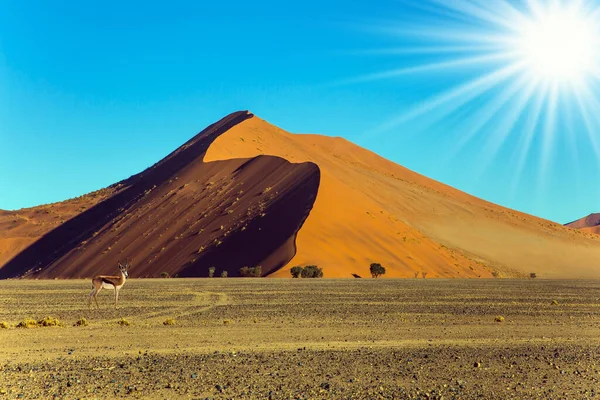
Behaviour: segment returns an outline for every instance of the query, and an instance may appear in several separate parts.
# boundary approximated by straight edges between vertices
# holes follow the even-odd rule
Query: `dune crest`
[[[600,277],[600,239],[555,223],[502,207],[477,198],[418,174],[343,139],[309,134],[291,134],[254,116],[219,137],[208,150],[204,160],[213,161],[239,157],[252,157],[263,154],[281,157],[293,162],[313,162],[321,168],[321,184],[314,207],[297,237],[298,252],[286,267],[275,272],[273,276],[289,276],[289,268],[295,265],[316,264],[324,268],[325,275],[331,277],[351,277],[353,273],[368,277],[370,262],[382,263],[387,269],[386,277],[414,277],[416,273],[426,272],[428,277],[521,277],[533,272],[542,277]]]
[[[534,271],[540,278],[600,278],[600,237],[489,203],[418,174],[343,139],[316,135],[288,133],[243,110],[229,115],[210,126],[151,167],[110,187],[68,201],[15,211],[0,211],[0,278],[74,278],[114,272],[118,259],[133,258],[132,277],[183,276],[208,276],[210,267],[236,277],[243,266],[261,266],[263,276],[290,277],[289,269],[296,265],[315,264],[323,268],[326,277],[369,276],[369,264],[380,263],[387,269],[386,277],[511,277],[523,277]]]
[[[316,165],[309,162],[293,164],[279,157],[261,155],[215,162],[204,162],[203,157],[207,149],[218,136],[252,116],[246,112],[236,112],[210,126],[159,162],[142,172],[112,186],[102,200],[46,232],[17,254],[0,269],[0,278],[23,276],[38,278],[65,278],[86,277],[115,270],[118,259],[130,258],[134,260],[129,274],[134,277],[157,277],[163,274],[182,276],[208,276],[210,267],[215,267],[217,276],[226,271],[230,277],[239,275],[239,268],[261,266],[263,276],[285,266],[295,253],[295,237],[311,209],[319,186],[320,172]],[[38,211],[23,210],[19,215]]]

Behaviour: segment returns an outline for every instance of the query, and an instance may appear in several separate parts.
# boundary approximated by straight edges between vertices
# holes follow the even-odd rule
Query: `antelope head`
[[[119,260],[118,264],[120,271],[124,274],[125,278],[128,278],[128,270],[130,267],[130,263],[127,259],[124,263],[121,263]]]

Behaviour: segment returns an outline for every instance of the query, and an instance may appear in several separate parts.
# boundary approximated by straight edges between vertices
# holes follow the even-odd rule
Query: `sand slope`
[[[64,202],[11,212],[0,212],[0,278],[23,276],[38,278],[81,277],[115,272],[117,259],[133,258],[132,276],[153,277],[165,272],[182,276],[206,276],[210,266],[236,277],[241,266],[262,266],[264,275],[287,278],[293,265],[317,264],[324,269],[326,277],[351,277],[353,273],[368,277],[370,263],[379,262],[387,268],[386,277],[412,277],[426,273],[428,277],[456,277],[527,276],[534,271],[538,277],[561,278],[600,278],[600,237],[492,204],[415,173],[342,139],[315,135],[290,134],[247,112],[236,112],[210,126],[161,161],[139,174],[100,191]]]
[[[523,276],[535,271],[539,277],[600,277],[600,238],[547,221],[492,204],[427,178],[380,157],[343,139],[314,135],[290,134],[254,116],[236,126],[217,139],[208,150],[205,160],[212,161],[263,154],[279,156],[293,162],[314,162],[321,170],[321,183],[315,205],[297,238],[298,253],[286,267],[276,272],[273,276],[289,276],[289,267],[300,264],[319,264],[329,277],[349,277],[352,272],[367,277],[370,262],[380,262],[388,269],[386,276],[413,277],[415,273],[426,271],[429,277],[488,277],[494,273],[503,276]]]
[[[311,210],[319,185],[319,168],[312,163],[293,164],[281,158],[270,156],[262,156],[205,163],[202,156],[216,137],[253,115],[246,112],[239,112],[230,115],[209,127],[161,161],[143,172],[113,186],[111,195],[45,234],[3,266],[0,270],[0,279],[25,275],[36,278],[85,277],[100,273],[114,273],[118,259],[133,258],[133,266],[130,273],[133,277],[159,276],[164,272],[181,276],[207,276],[209,267],[214,266],[219,274],[224,270],[235,277],[242,266],[261,266],[265,275],[285,265],[295,254],[295,235]]]
[[[582,231],[589,233],[596,234],[600,234],[600,213],[594,213],[580,219],[564,225],[575,229],[579,229]]]

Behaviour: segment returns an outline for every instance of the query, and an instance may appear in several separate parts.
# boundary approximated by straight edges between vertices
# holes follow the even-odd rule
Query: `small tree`
[[[246,267],[242,267],[239,271],[241,276],[244,277],[261,277],[262,275],[262,266],[249,267],[245,266]]]
[[[301,276],[303,278],[321,278],[323,277],[323,273],[322,269],[315,265],[308,265],[302,269]]]
[[[537,278],[537,277],[536,273],[532,272],[531,274],[530,272],[530,278],[532,279]]]
[[[228,273],[225,269],[224,271],[222,271],[221,276],[222,278],[226,278],[228,277]]]
[[[214,276],[216,269],[215,267],[210,267],[208,271],[209,271],[209,276],[210,278],[214,277]]]
[[[293,278],[299,278],[302,273],[303,269],[303,268],[299,266],[295,266],[290,269],[290,272]]]
[[[415,271],[414,274],[414,278],[418,278],[419,276],[419,271]]]
[[[421,274],[423,279],[425,279],[428,273],[428,272],[423,271]]]
[[[169,273],[167,272],[162,272],[161,275],[162,278],[169,278]]]
[[[371,264],[370,265],[370,271],[373,278],[377,278],[380,276],[385,274],[386,273],[386,269],[381,264],[377,263],[373,263]]]

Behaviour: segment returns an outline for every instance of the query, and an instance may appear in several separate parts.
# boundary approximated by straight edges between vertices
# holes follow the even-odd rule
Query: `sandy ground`
[[[303,398],[496,399],[583,399],[600,397],[600,281],[509,280],[365,279],[361,280],[217,279],[163,279],[129,280],[121,292],[119,309],[113,309],[111,292],[101,292],[100,310],[86,308],[89,281],[0,281],[0,319],[13,325],[26,318],[58,317],[66,326],[0,329],[0,398],[210,398],[289,399]],[[82,316],[90,323],[84,327],[72,326]],[[175,325],[162,325],[169,318],[175,319]],[[131,326],[117,324],[124,317]],[[495,322],[497,316],[504,316],[504,322]]]

